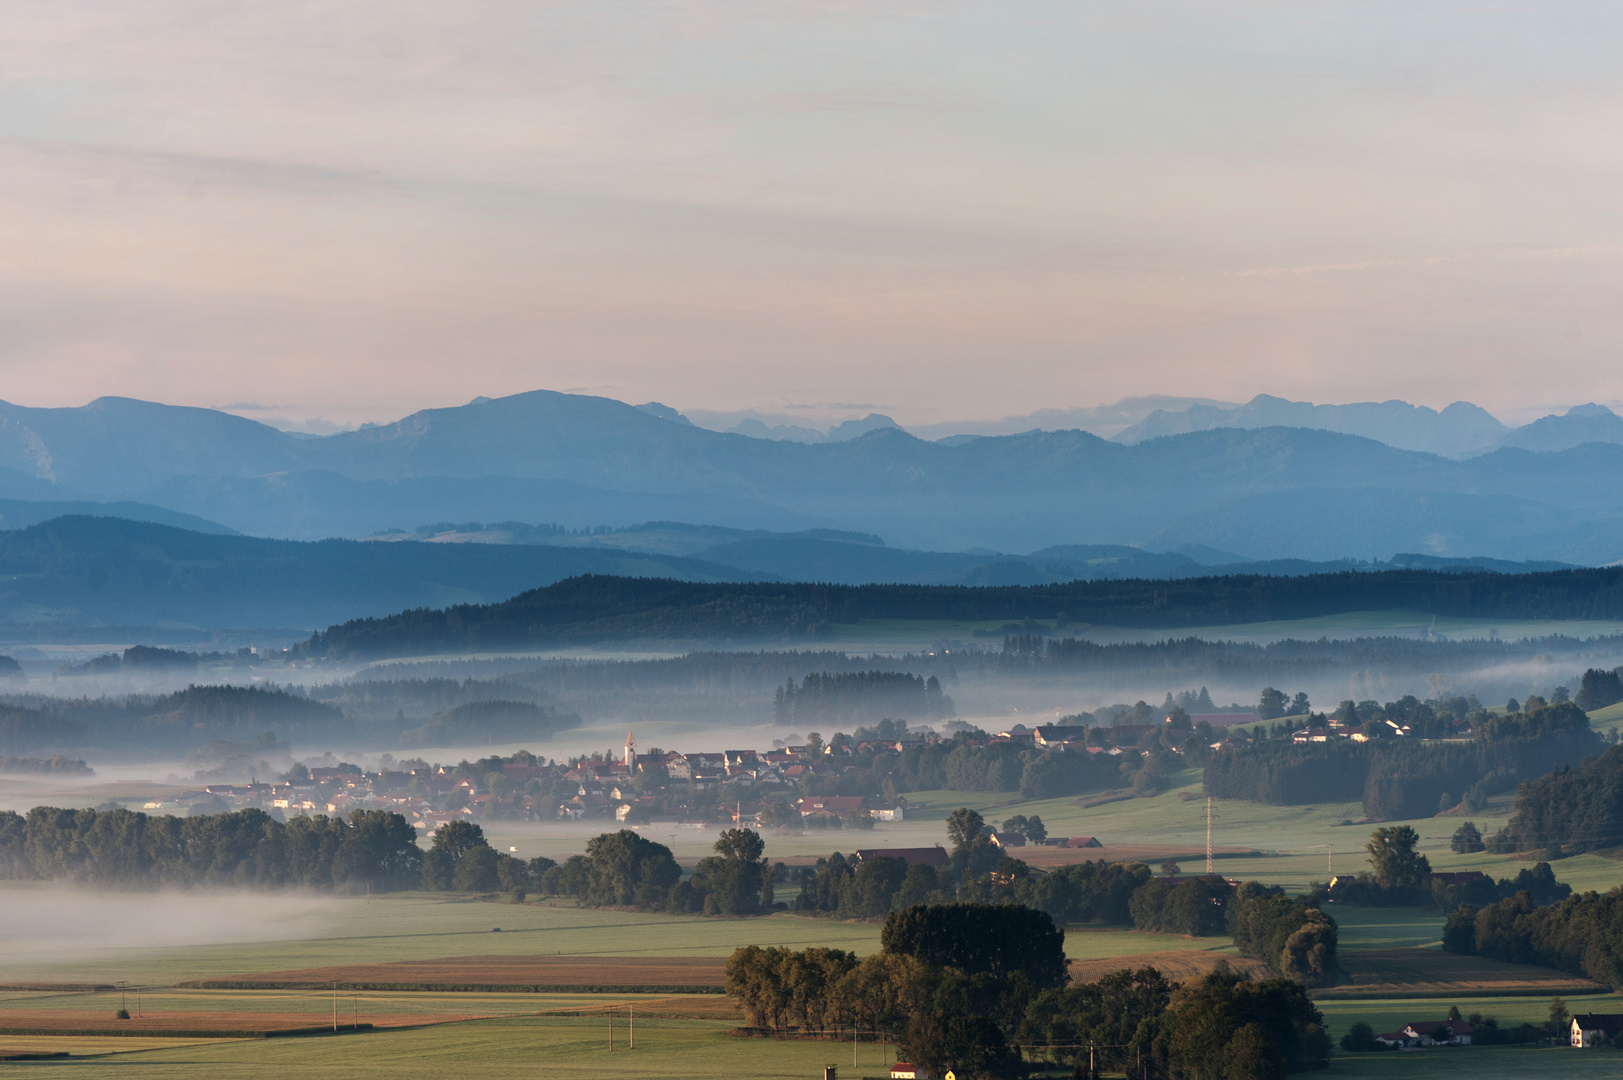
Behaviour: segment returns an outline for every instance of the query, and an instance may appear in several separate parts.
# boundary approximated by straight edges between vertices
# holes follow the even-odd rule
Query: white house
[[[1623,1032],[1623,1015],[1611,1014],[1579,1014],[1572,1016],[1570,1030],[1570,1045],[1575,1048],[1587,1048],[1606,1044]]]

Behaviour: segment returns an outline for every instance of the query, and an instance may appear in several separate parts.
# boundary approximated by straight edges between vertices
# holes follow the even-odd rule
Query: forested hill
[[[1238,575],[1169,581],[1112,580],[1018,587],[700,583],[602,576],[579,576],[493,604],[414,609],[386,617],[353,620],[316,634],[301,647],[309,654],[364,658],[627,640],[794,642],[824,638],[833,624],[879,619],[975,621],[1067,618],[1072,623],[1170,629],[1404,608],[1444,615],[1504,619],[1623,619],[1623,567],[1512,575],[1402,570],[1373,573],[1334,573],[1290,578]]]

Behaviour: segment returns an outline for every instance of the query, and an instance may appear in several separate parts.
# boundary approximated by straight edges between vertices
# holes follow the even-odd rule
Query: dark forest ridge
[[[296,436],[227,413],[107,397],[77,409],[34,409],[0,403],[9,438],[0,439],[0,497],[30,500],[135,500],[258,535],[311,539],[462,520],[549,521],[572,527],[671,519],[779,531],[831,528],[879,534],[897,546],[943,551],[1029,551],[1057,544],[1123,544],[1163,550],[1201,544],[1257,558],[1380,558],[1402,551],[1600,564],[1623,558],[1623,420],[1589,410],[1551,420],[1572,438],[1531,438],[1527,448],[1503,448],[1464,460],[1390,446],[1360,435],[1290,426],[1218,427],[1123,444],[1077,429],[925,441],[896,428],[877,429],[850,440],[807,445],[707,430],[608,398],[537,391],[412,414],[396,423],[318,438]]]
[[[406,611],[389,617],[353,620],[321,632],[300,648],[309,655],[362,659],[639,640],[742,642],[798,642],[827,637],[833,625],[885,619],[963,621],[1038,620],[1176,630],[1182,628],[1312,617],[1408,607],[1441,615],[1503,619],[1623,619],[1623,567],[1524,574],[1458,573],[1412,570],[1277,577],[1235,575],[1169,581],[1111,580],[1019,587],[700,583],[596,576],[573,578],[493,604]]]

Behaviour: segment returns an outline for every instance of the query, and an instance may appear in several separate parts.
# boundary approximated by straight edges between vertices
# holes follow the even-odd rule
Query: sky
[[[75,405],[113,393],[316,426],[391,420],[416,409],[545,387],[710,411],[749,410],[822,421],[877,411],[918,424],[1102,404],[1140,393],[1243,401],[1260,392],[1323,403],[1400,398],[1437,407],[1462,398],[1520,420],[1575,402],[1623,400],[1623,7],[1615,4],[973,2],[433,2],[81,0],[0,7],[0,398],[27,405]]]

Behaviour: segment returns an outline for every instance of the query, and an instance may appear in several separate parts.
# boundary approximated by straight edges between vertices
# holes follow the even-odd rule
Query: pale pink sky
[[[27,404],[77,404],[106,393],[201,405],[267,404],[253,415],[387,421],[414,409],[537,388],[575,389],[680,407],[843,415],[872,408],[912,422],[990,417],[1154,393],[1244,399],[1260,391],[1313,401],[1469,399],[1501,413],[1623,396],[1623,10],[1614,4],[887,2],[364,3],[329,0],[227,6],[205,0],[88,0],[0,9],[0,398]]]

